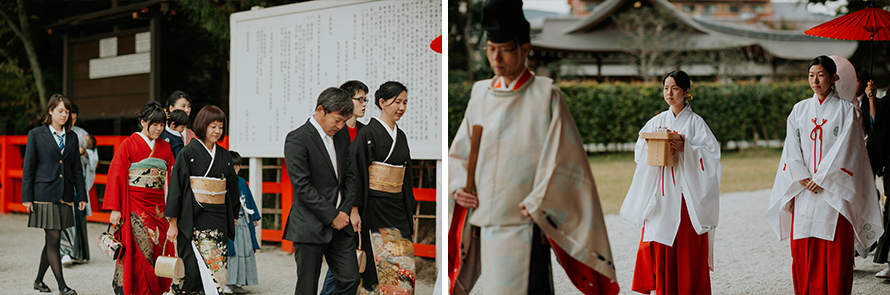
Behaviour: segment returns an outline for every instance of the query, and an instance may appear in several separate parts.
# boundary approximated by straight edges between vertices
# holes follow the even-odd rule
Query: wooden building
[[[738,12],[757,11],[761,1],[684,1],[652,0],[607,0],[595,5],[590,13],[583,17],[548,18],[543,20],[540,33],[532,38],[533,51],[530,57],[532,67],[545,75],[555,62],[562,77],[572,77],[620,80],[633,80],[640,77],[638,68],[633,64],[634,57],[629,56],[628,41],[615,22],[615,16],[649,7],[662,10],[687,31],[683,44],[676,44],[674,48],[666,48],[665,52],[682,51],[685,58],[670,67],[686,70],[691,76],[737,79],[770,79],[783,76],[796,77],[804,75],[807,62],[818,55],[837,55],[849,58],[857,50],[858,42],[832,40],[805,35],[802,30],[777,30],[743,25],[717,20],[711,17],[695,17],[682,11],[685,6],[696,9],[703,4],[698,2],[721,3],[747,3]],[[734,52],[736,60],[721,59],[721,52]],[[644,48],[649,45],[643,42],[629,45]],[[659,73],[667,69],[649,69]],[[764,9],[764,13],[769,13],[772,9]]]

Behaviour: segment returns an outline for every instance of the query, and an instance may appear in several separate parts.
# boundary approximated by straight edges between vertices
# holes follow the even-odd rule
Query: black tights
[[[61,230],[49,229],[45,229],[45,245],[42,252],[36,282],[42,282],[48,268],[52,266],[53,274],[57,281],[59,289],[62,290],[68,288],[63,277],[60,253],[60,244]]]

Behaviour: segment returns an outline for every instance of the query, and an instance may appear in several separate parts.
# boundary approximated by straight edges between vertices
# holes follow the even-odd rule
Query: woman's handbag
[[[112,229],[112,224],[109,224],[108,229],[100,235],[97,244],[98,248],[111,258],[114,260],[120,259],[125,252],[125,247],[121,244],[119,240],[115,238],[113,232],[117,232],[116,230],[111,232],[110,234],[109,229]]]
[[[358,236],[359,242],[358,246],[356,250],[357,260],[359,269],[359,273],[364,273],[366,266],[366,258],[367,260],[366,253],[362,250],[361,249],[361,243],[362,239],[360,235],[360,233]],[[370,231],[369,229],[369,233],[370,235]]]
[[[177,279],[184,277],[184,267],[183,262],[180,257],[172,256],[166,256],[166,242],[164,248],[162,255],[158,256],[154,267],[156,276],[161,277]]]

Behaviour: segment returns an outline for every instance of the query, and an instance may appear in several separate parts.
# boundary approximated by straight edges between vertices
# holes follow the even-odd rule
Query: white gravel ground
[[[789,241],[779,241],[766,222],[764,214],[769,197],[769,190],[758,191],[725,194],[721,198],[721,217],[715,244],[715,271],[711,273],[713,294],[793,294]],[[42,294],[30,289],[37,270],[38,254],[43,245],[43,231],[26,227],[27,215],[19,214],[5,214],[0,217],[0,294]],[[253,294],[292,294],[296,282],[295,265],[292,256],[267,246],[257,257],[260,285],[244,287]],[[641,231],[616,215],[607,215],[606,219],[622,294],[638,294],[630,290],[634,262]],[[88,264],[68,266],[64,270],[65,278],[69,285],[81,294],[111,294],[110,284],[114,263],[90,244],[92,259]],[[874,274],[884,266],[875,264],[869,259],[856,258],[853,294],[890,294],[890,280],[875,279]],[[580,294],[571,283],[554,258],[554,278],[557,294]],[[94,241],[105,227],[101,224],[89,223],[90,242]],[[416,294],[431,294],[434,286],[418,281]],[[50,271],[44,281],[55,293],[59,291]],[[487,294],[480,288],[476,288],[472,294]]]
[[[44,244],[43,230],[27,227],[28,216],[24,214],[0,214],[0,294],[58,294],[57,282],[49,269],[43,281],[52,289],[53,293],[40,293],[32,288],[39,262],[39,254]],[[107,225],[88,222],[88,230],[91,254],[91,260],[85,264],[77,264],[64,267],[63,272],[67,284],[81,295],[113,294],[111,283],[114,266],[113,262],[95,246],[95,241]],[[257,253],[257,261],[259,285],[244,286],[252,294],[293,294],[296,281],[296,268],[293,255],[282,252],[277,247],[263,246],[263,252]],[[417,280],[416,294],[432,294],[433,286]],[[327,271],[323,265],[322,274]]]
[[[721,196],[721,214],[715,242],[715,271],[710,273],[713,294],[793,294],[789,240],[779,241],[767,222],[764,215],[769,199],[769,189],[759,191],[731,193]],[[639,294],[630,290],[636,253],[642,232],[617,215],[607,215],[605,220],[609,233],[621,294]],[[890,280],[877,279],[873,275],[882,269],[884,265],[873,264],[871,256],[866,259],[856,257],[853,294],[890,294]],[[581,294],[572,284],[554,257],[553,262],[553,273],[556,294]],[[487,294],[477,286],[472,294]]]

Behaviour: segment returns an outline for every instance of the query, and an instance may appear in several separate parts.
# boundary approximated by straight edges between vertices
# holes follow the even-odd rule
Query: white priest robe
[[[526,226],[531,222],[521,215],[518,205],[523,202],[541,230],[572,258],[611,280],[617,294],[617,283],[610,245],[594,180],[579,133],[561,92],[552,85],[552,80],[545,77],[531,77],[529,81],[516,90],[493,89],[491,80],[483,80],[474,84],[464,117],[449,151],[449,195],[453,198],[455,191],[466,186],[467,169],[472,125],[483,126],[475,179],[479,205],[468,219],[471,224],[481,227],[484,235],[487,227]],[[510,255],[513,249],[527,243],[516,237],[513,242],[497,250],[500,255]],[[486,256],[486,237],[482,237],[483,256]],[[580,272],[566,270],[570,277]],[[490,271],[483,266],[483,272]]]
[[[667,246],[673,246],[681,220],[681,197],[685,202],[690,220],[695,230],[700,235],[708,232],[709,250],[708,257],[709,265],[713,271],[713,255],[714,233],[718,223],[719,211],[719,192],[722,170],[720,145],[704,120],[692,111],[692,107],[688,103],[676,117],[670,109],[659,114],[648,121],[639,133],[653,132],[660,128],[666,128],[685,136],[684,151],[677,153],[677,165],[673,167],[651,166],[647,165],[648,145],[645,139],[639,138],[635,147],[635,161],[637,165],[632,182],[620,211],[622,218],[641,228],[645,227],[642,242],[654,241]]]
[[[855,108],[853,104],[838,97],[833,91],[821,104],[815,96],[797,103],[788,117],[784,147],[766,214],[768,221],[780,240],[789,238],[793,226],[794,240],[811,237],[834,241],[839,212],[854,226],[855,247],[861,255],[867,255],[868,249],[884,232],[880,209],[860,123],[855,117]],[[811,178],[822,190],[815,194],[804,188],[798,181]],[[792,226],[792,213],[795,221]]]

